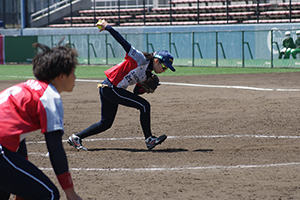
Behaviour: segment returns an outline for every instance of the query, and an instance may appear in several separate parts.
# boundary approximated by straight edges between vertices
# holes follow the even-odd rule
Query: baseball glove
[[[159,79],[157,76],[158,75],[152,74],[147,80],[140,84],[143,89],[144,89],[146,93],[153,93],[157,87],[159,84],[160,86]]]

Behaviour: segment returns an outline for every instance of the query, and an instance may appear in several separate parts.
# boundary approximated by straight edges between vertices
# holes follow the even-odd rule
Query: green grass
[[[177,72],[173,72],[169,70],[163,73],[158,76],[180,76],[201,75],[205,75],[228,74],[242,74],[265,73],[277,73],[296,72],[300,72],[300,68],[252,68],[230,67],[175,67]],[[34,78],[32,71],[32,65],[0,65],[0,80],[23,79]],[[112,66],[78,66],[76,69],[76,74],[77,78],[82,78],[101,79],[105,78],[104,71]]]

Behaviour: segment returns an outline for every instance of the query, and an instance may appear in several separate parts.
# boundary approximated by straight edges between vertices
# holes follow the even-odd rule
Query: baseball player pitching
[[[144,134],[146,146],[149,150],[153,149],[155,146],[164,142],[167,137],[165,134],[158,137],[152,135],[150,123],[150,103],[139,95],[146,93],[153,93],[159,84],[159,79],[153,72],[157,74],[165,72],[168,69],[175,72],[175,68],[172,66],[173,62],[173,56],[168,51],[162,50],[152,53],[142,52],[136,49],[129,43],[111,26],[104,20],[99,20],[97,25],[101,32],[106,30],[118,41],[125,51],[126,55],[124,61],[105,71],[106,79],[98,86],[101,102],[101,120],[82,131],[69,137],[68,143],[78,149],[88,150],[82,146],[82,139],[103,132],[111,127],[114,121],[119,105],[123,105],[129,107],[137,109],[140,111],[140,123]],[[126,90],[129,85],[135,85],[133,92]]]

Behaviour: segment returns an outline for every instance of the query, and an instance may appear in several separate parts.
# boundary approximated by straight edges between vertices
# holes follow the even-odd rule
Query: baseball
[[[102,23],[104,21],[100,19],[99,19],[97,23],[98,24],[98,23]],[[98,29],[100,29],[101,31],[102,26],[100,25],[97,25]]]

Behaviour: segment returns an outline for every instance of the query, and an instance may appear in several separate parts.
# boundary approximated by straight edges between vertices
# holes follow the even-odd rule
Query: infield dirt
[[[83,144],[90,151],[78,151],[64,142],[65,149],[68,157],[69,165],[77,193],[85,200],[141,200],[165,199],[174,200],[199,200],[278,199],[300,199],[300,129],[300,109],[299,105],[300,93],[300,73],[275,73],[270,74],[209,75],[203,76],[169,77],[160,77],[160,82],[185,83],[220,86],[239,86],[272,89],[295,89],[295,91],[261,90],[214,87],[179,86],[164,84],[158,87],[155,93],[142,95],[151,103],[151,116],[152,131],[154,135],[166,134],[170,137],[161,145],[149,152],[146,148],[139,120],[139,111],[131,108],[120,106],[113,126],[105,132],[83,140]],[[62,93],[65,113],[65,130],[64,141],[72,134],[80,131],[100,120],[100,102],[96,82],[81,82],[77,81],[73,93]],[[37,131],[27,136],[27,146],[30,160],[44,171],[59,188],[63,200],[66,198],[57,181],[49,160],[46,156],[47,151],[45,143],[35,143],[35,141],[44,141],[44,135]],[[21,81],[0,81],[0,91]],[[133,87],[127,89],[132,91]]]

